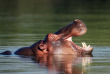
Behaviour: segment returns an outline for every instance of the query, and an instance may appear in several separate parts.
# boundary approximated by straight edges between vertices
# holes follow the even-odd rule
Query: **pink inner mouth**
[[[81,47],[77,45],[72,41],[72,37],[68,37],[70,38],[65,39],[72,42],[73,43],[73,47],[77,47],[75,48],[79,50],[80,51],[84,51],[82,50],[86,51],[90,51],[94,48],[92,47],[89,45],[88,45],[84,42],[82,42],[82,47]]]

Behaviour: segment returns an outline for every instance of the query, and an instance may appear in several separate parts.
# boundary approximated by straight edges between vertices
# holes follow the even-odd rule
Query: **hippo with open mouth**
[[[25,47],[21,48],[14,52],[14,54],[19,55],[26,55],[30,56],[32,55],[37,56],[45,54],[82,54],[80,55],[85,54],[92,54],[93,49],[94,48],[89,45],[87,46],[85,42],[82,43],[82,47],[76,45],[72,40],[72,36],[79,36],[83,35],[87,32],[87,28],[86,26],[81,20],[77,19],[75,20],[70,24],[62,28],[56,32],[55,33],[51,33],[47,34],[44,40],[41,40],[28,47]],[[12,53],[10,51],[6,51],[0,54],[7,55]]]
[[[82,43],[82,47],[76,45],[72,40],[72,36],[79,36],[84,35],[87,31],[86,25],[80,20],[76,19],[75,21],[74,19],[74,22],[64,27],[58,31],[53,34],[54,33],[49,33],[44,40],[45,43],[48,43],[47,46],[48,44],[47,51],[49,51],[49,53],[54,54],[92,54],[93,49],[94,48],[89,45],[87,46],[85,42]]]

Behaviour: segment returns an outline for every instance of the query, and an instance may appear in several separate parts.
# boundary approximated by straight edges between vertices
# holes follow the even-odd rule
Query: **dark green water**
[[[110,8],[110,0],[84,0],[80,1],[70,0],[42,0],[36,1],[38,0],[0,0],[0,52],[7,50],[11,50],[13,52],[17,49],[24,46],[29,46],[38,41],[39,40],[44,39],[45,35],[48,33],[53,33],[55,32],[64,26],[70,23],[74,20],[76,19],[80,19],[84,21],[87,26],[88,30],[86,34],[82,36],[78,37],[73,37],[73,40],[77,45],[81,45],[81,42],[86,42],[86,43],[91,45],[94,47],[93,56],[94,57],[77,57],[63,58],[64,60],[60,60],[62,56],[58,56],[56,55],[55,59],[57,59],[56,62],[49,61],[49,63],[54,63],[52,64],[51,65],[51,69],[43,63],[36,63],[30,58],[21,58],[15,55],[7,56],[0,55],[0,73],[7,74],[58,74],[109,74],[110,72],[110,38]],[[57,65],[61,65],[60,67]],[[68,65],[70,65],[69,67],[68,69]],[[68,61],[66,60],[65,59],[68,59]],[[69,71],[69,73],[66,72]]]

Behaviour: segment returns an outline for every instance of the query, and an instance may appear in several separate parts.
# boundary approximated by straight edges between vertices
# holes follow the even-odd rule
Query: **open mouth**
[[[91,46],[86,44],[85,42],[82,42],[82,48],[90,48]],[[72,40],[72,37],[67,38],[66,40],[74,42]]]
[[[72,45],[75,47],[76,47],[76,49],[85,53],[92,53],[93,47],[89,45],[88,45],[84,42],[82,42],[82,47],[78,46],[75,44]],[[67,38],[66,40],[70,41],[74,43],[72,40],[72,37]]]

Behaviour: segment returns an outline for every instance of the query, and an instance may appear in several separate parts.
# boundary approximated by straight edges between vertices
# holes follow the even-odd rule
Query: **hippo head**
[[[91,45],[87,46],[86,43],[82,43],[82,47],[76,45],[72,40],[72,36],[80,36],[86,33],[87,29],[85,24],[80,20],[76,19],[73,23],[66,26],[61,29],[55,33],[54,34],[52,33],[47,34],[47,36],[45,38],[44,42],[47,43],[47,51],[52,54],[78,54],[76,53],[81,54],[91,54],[93,49],[93,47],[89,46]]]

